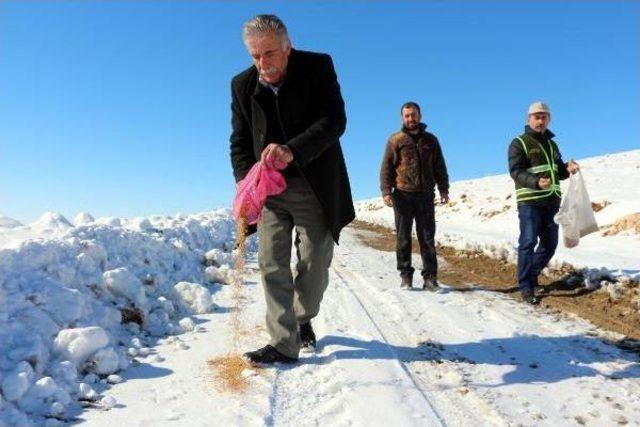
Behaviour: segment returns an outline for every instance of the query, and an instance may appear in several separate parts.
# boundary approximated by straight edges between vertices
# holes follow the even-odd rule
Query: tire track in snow
[[[428,379],[422,378],[420,374],[413,371],[406,363],[402,361],[390,342],[388,336],[383,333],[379,322],[376,322],[353,286],[348,285],[349,281],[345,279],[345,275],[352,278],[373,292],[362,292],[360,295],[374,296],[377,301],[369,307],[389,307],[388,302],[378,297],[379,290],[368,284],[361,275],[355,272],[335,269],[345,287],[356,299],[378,331],[391,352],[414,385],[426,399],[429,405],[442,421],[445,417],[435,408],[432,399],[428,398],[425,387],[434,382]],[[472,421],[479,424],[477,417],[479,410],[484,414],[484,421],[493,426],[498,425],[508,425],[504,415],[488,403],[477,393],[470,388],[464,399],[464,404],[462,398],[457,399],[456,411],[461,411],[461,406],[472,405],[473,414],[470,409],[468,414],[461,415],[459,412],[455,414],[457,421],[452,425],[464,425]],[[391,329],[397,337],[398,328],[402,328],[406,332],[410,332],[403,323],[389,320],[392,327],[384,327],[385,331]],[[465,378],[465,373],[454,364],[447,364],[448,375],[452,372],[461,378]],[[408,346],[410,341],[406,333],[400,340]],[[440,371],[442,365],[436,365]],[[452,396],[446,396],[448,400]]]
[[[537,336],[543,334],[550,336],[540,338],[540,345],[533,354],[542,356],[542,362],[549,361],[545,353],[559,354],[562,358],[570,361],[566,367],[572,372],[562,374],[562,366],[548,365],[547,370],[551,369],[551,381],[545,382],[544,376],[540,378],[542,382],[540,386],[535,388],[528,387],[525,395],[521,396],[510,387],[505,388],[503,392],[491,385],[498,378],[495,374],[504,375],[474,364],[457,366],[458,370],[468,374],[477,381],[480,377],[485,380],[485,391],[482,395],[494,406],[495,412],[502,412],[500,408],[523,408],[515,412],[501,413],[501,417],[511,423],[521,421],[527,423],[532,421],[521,419],[522,416],[533,416],[537,423],[549,425],[564,418],[564,422],[572,418],[581,418],[589,408],[606,416],[617,417],[611,410],[635,417],[630,411],[637,399],[629,397],[629,387],[634,391],[638,386],[638,375],[629,373],[630,377],[618,379],[614,382],[609,379],[606,374],[592,376],[588,375],[577,382],[592,389],[594,394],[588,407],[584,408],[572,404],[572,397],[563,400],[561,407],[548,407],[541,398],[547,388],[553,393],[567,394],[562,377],[569,381],[567,385],[571,384],[570,377],[581,377],[581,359],[587,362],[585,370],[589,370],[589,361],[595,362],[594,368],[601,373],[603,367],[613,372],[621,368],[637,370],[629,361],[621,363],[611,355],[621,354],[619,350],[599,340],[591,342],[578,339],[564,342],[566,334],[561,331],[563,326],[578,335],[584,334],[585,326],[565,319],[560,325],[549,324],[549,316],[543,311],[530,309],[491,294],[461,297],[455,294],[437,298],[439,303],[453,303],[456,307],[444,319],[442,310],[424,311],[428,306],[420,305],[421,298],[400,298],[399,292],[394,292],[387,288],[382,289],[371,282],[379,282],[388,275],[387,271],[363,261],[372,258],[364,256],[359,251],[356,257],[348,249],[358,246],[348,234],[349,242],[355,244],[339,252],[343,266],[349,266],[348,273],[354,276],[353,284],[359,283],[363,288],[361,293],[371,300],[366,303],[373,307],[382,307],[385,312],[383,325],[392,332],[390,337],[397,338],[397,342],[406,342],[417,333],[423,335],[426,331],[419,326],[426,324],[447,324],[445,331],[452,329],[461,332],[459,339],[470,344],[470,350],[477,339],[473,330],[458,327],[467,316],[476,317],[487,320],[488,324],[477,331],[488,340],[488,345],[495,340],[499,344],[504,333],[508,334],[503,338],[508,345],[511,336],[517,338],[518,332]],[[516,351],[519,362],[513,364],[520,369],[526,369]],[[499,304],[495,307],[490,304],[482,304],[482,300],[493,301]],[[404,329],[406,337],[397,335],[397,329]],[[495,350],[499,350],[504,353],[502,346],[490,345]],[[449,357],[457,355],[456,351],[447,351]],[[562,376],[555,380],[553,375],[560,371]],[[389,309],[396,311],[395,316],[389,316]],[[552,419],[545,420],[545,413],[552,415]],[[597,397],[598,394],[605,397],[607,403]],[[367,271],[366,278],[357,271]],[[507,307],[499,307],[503,304],[511,304],[513,308]],[[577,360],[579,366],[572,366],[573,360]],[[413,320],[413,325],[407,325],[407,320]],[[602,386],[606,391],[597,391]],[[472,324],[482,324],[475,320]],[[440,400],[436,394],[436,404]],[[505,358],[513,354],[504,354]],[[517,331],[515,336],[510,331]],[[524,354],[526,360],[529,355]]]
[[[435,422],[439,425],[443,426],[447,425],[443,417],[438,412],[426,392],[418,383],[415,377],[407,367],[400,359],[385,335],[360,298],[341,273],[337,268],[333,267],[333,271],[340,280],[341,286],[348,290],[357,302],[359,307],[369,320],[377,332],[381,340],[386,346],[389,353],[393,355],[398,365],[406,375],[406,376],[423,398],[429,410],[431,417],[430,421]]]

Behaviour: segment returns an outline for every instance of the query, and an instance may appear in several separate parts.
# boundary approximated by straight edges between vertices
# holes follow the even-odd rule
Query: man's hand
[[[385,205],[389,207],[393,207],[393,200],[391,195],[384,195],[383,197],[383,201]]]
[[[569,161],[567,164],[567,169],[570,174],[574,174],[579,171],[580,168],[578,164],[573,160],[569,160]]]
[[[551,186],[551,179],[547,177],[540,177],[538,181],[538,186],[542,189],[544,190],[550,188]]]
[[[282,169],[282,167],[278,168],[278,163],[284,164],[285,166],[291,162],[294,158],[290,148],[285,145],[274,143],[269,143],[264,149],[261,154],[261,161],[266,167],[276,169]]]
[[[441,193],[440,196],[440,200],[441,204],[448,204],[449,202],[449,194],[447,193]]]

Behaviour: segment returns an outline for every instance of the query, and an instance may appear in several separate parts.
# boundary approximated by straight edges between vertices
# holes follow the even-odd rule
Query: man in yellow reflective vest
[[[539,303],[539,297],[535,295],[535,289],[538,284],[538,276],[548,263],[554,254],[558,243],[558,226],[553,219],[560,206],[561,196],[559,181],[580,170],[578,164],[573,161],[564,163],[557,145],[553,139],[554,135],[548,128],[551,118],[551,113],[548,105],[542,102],[535,102],[529,107],[525,132],[511,142],[508,152],[509,172],[515,183],[517,200],[520,231],[518,253],[518,279],[520,291],[525,302],[534,305]]]

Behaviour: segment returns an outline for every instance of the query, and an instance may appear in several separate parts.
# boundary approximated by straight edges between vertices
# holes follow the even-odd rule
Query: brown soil
[[[607,206],[611,204],[612,203],[606,200],[601,200],[603,201],[592,201],[591,204],[592,209],[594,212],[598,212],[605,208]]]
[[[631,289],[620,299],[612,301],[608,293],[603,291],[590,291],[584,287],[578,273],[570,265],[552,272],[551,276],[540,277],[541,291],[541,306],[559,313],[572,313],[590,321],[600,328],[625,335],[627,338],[615,342],[627,348],[637,349],[638,345],[635,340],[640,340],[640,312],[634,308],[632,301],[638,292],[638,288]],[[480,289],[498,292],[520,299],[516,279],[517,265],[505,261],[489,257],[479,252],[463,251],[449,247],[437,245],[438,255],[446,261],[440,268],[438,274],[439,280],[462,292]],[[351,226],[357,230],[364,230],[370,233],[358,233],[359,238],[367,245],[376,249],[386,251],[395,251],[395,230],[361,221],[354,221]],[[414,241],[413,249],[416,253],[419,245]]]
[[[603,232],[603,236],[616,235],[625,232],[630,232],[634,234],[640,234],[640,212],[639,212],[624,216],[615,221],[616,222]]]

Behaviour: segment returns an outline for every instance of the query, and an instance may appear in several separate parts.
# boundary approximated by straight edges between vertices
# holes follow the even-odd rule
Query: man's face
[[[254,64],[258,71],[262,81],[274,85],[280,83],[285,74],[288,62],[288,58],[291,50],[290,46],[283,47],[280,39],[274,34],[268,34],[258,37],[249,38],[245,40],[248,51],[252,58]]]
[[[537,132],[543,133],[547,129],[550,122],[550,115],[547,113],[535,113],[528,116],[528,126]]]
[[[413,107],[402,108],[402,119],[404,127],[408,130],[412,131],[418,129],[418,126],[421,120],[421,115],[417,109]]]

